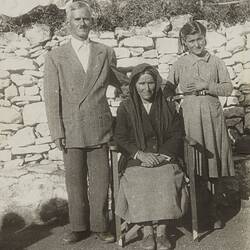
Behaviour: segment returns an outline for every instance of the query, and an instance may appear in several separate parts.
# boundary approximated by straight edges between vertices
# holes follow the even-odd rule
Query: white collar
[[[80,48],[84,46],[84,47],[88,46],[90,41],[88,40],[90,39],[84,40],[85,41],[79,40],[77,39],[72,36],[71,37],[71,43],[73,48],[77,51],[79,51]]]

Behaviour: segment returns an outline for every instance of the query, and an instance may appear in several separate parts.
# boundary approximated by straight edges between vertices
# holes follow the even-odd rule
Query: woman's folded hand
[[[161,162],[157,155],[153,153],[147,153],[142,151],[138,151],[137,158],[138,159],[143,163],[140,165],[147,167],[154,167],[161,163]]]

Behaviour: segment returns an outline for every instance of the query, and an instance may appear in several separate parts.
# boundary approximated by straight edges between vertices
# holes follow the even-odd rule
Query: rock
[[[143,48],[129,48],[130,52],[133,57],[135,57],[139,56],[143,54],[144,50]]]
[[[224,114],[225,118],[240,117],[244,117],[245,114],[244,109],[243,107],[234,107],[230,106],[232,107],[227,107],[223,109]]]
[[[234,88],[231,94],[231,96],[238,97],[242,94],[241,93],[239,90],[235,89]]]
[[[245,115],[244,130],[246,130],[250,131],[250,113],[248,113]]]
[[[39,50],[31,54],[30,57],[33,59],[38,57],[46,52],[46,49],[43,49]]]
[[[250,49],[250,34],[247,34],[246,39],[247,40],[246,47],[248,49]]]
[[[21,113],[15,110],[14,108],[0,107],[0,123],[20,123],[22,122],[22,118]]]
[[[249,24],[245,23],[247,24],[243,25],[238,24],[234,26],[228,27],[226,30],[226,34],[227,40],[231,40],[235,38],[236,37],[237,37],[250,33],[250,28]]]
[[[6,131],[14,132],[23,128],[23,125],[21,124],[8,124],[0,123],[0,131],[5,132],[3,131],[8,132]]]
[[[109,98],[115,98],[116,96],[116,88],[114,86],[110,85],[109,85],[106,92],[106,97]]]
[[[0,68],[3,70],[11,71],[26,70],[35,70],[35,65],[33,64],[33,60],[26,58],[17,57],[13,58],[10,58],[0,61]]]
[[[158,56],[157,50],[153,49],[154,50],[149,50],[144,52],[142,55],[144,58],[150,58],[151,59],[159,57]]]
[[[154,45],[152,38],[151,38],[144,36],[133,36],[135,37],[126,38],[120,42],[120,46],[129,47],[135,47],[133,48],[140,47],[146,49],[153,49]]]
[[[23,110],[23,116],[24,124],[27,125],[32,125],[38,123],[42,123],[47,122],[47,120],[45,108],[45,103],[43,102],[40,102],[31,104],[25,106]]]
[[[246,63],[243,65],[244,70],[245,69],[250,69],[250,62]]]
[[[25,162],[26,163],[39,161],[43,159],[42,155],[40,154],[34,154],[36,155],[26,156],[24,160]]]
[[[10,79],[0,79],[0,90],[1,90],[8,87],[11,83]]]
[[[48,125],[48,123],[41,123],[37,125],[35,129],[36,132],[42,137],[46,137],[50,135],[50,131]]]
[[[37,57],[35,61],[38,65],[40,67],[44,64],[45,60],[45,55],[48,53],[46,52],[45,52],[42,54],[38,57]]]
[[[35,143],[36,145],[47,144],[52,142],[52,140],[50,136],[48,136],[46,137],[37,138],[35,141]]]
[[[237,76],[236,75],[232,67],[228,66],[227,69],[229,73],[231,79],[233,79]]]
[[[134,67],[138,65],[139,64],[143,63],[143,58],[141,57],[134,57],[130,58],[125,58],[117,60],[117,67]]]
[[[146,63],[151,65],[152,66],[158,66],[159,62],[158,59],[146,59],[146,57],[143,61],[143,63]]]
[[[245,43],[245,39],[242,37],[238,37],[234,38],[232,40],[228,41],[226,46],[226,50],[230,52],[234,52],[244,49]]]
[[[243,67],[244,66],[240,63],[237,63],[234,67],[233,65],[233,69],[236,74],[238,74],[244,70]]]
[[[233,59],[236,63],[240,63],[244,64],[250,62],[250,50],[243,50],[245,51],[238,52],[234,54],[232,58],[233,58]]]
[[[58,149],[56,148],[54,149],[49,151],[48,156],[50,160],[54,161],[63,160],[62,152]]]
[[[239,85],[246,84],[250,84],[250,69],[244,69],[239,75]]]
[[[33,26],[25,31],[25,37],[29,40],[31,44],[37,44],[51,39],[51,36],[50,27],[44,24],[34,24]]]
[[[27,170],[33,172],[41,174],[51,174],[56,171],[58,170],[58,168],[57,164],[53,163],[52,164],[44,165],[37,165],[29,167],[27,167]]]
[[[146,27],[150,32],[151,34],[150,33],[149,37],[155,37],[153,38],[160,37],[165,37],[166,35],[170,30],[168,28],[171,24],[169,20],[167,19],[159,19],[152,21],[147,24]]]
[[[239,105],[239,101],[237,97],[234,97],[231,96],[227,97],[227,106],[230,106],[235,105],[233,106]]]
[[[159,64],[158,68],[159,72],[164,73],[168,73],[170,68],[168,64]]]
[[[114,32],[106,31],[105,32],[101,32],[101,33],[99,37],[101,39],[114,39],[115,37],[115,36]]]
[[[5,79],[9,78],[10,74],[8,71],[0,69],[0,79]]]
[[[41,71],[29,70],[25,70],[23,73],[23,75],[28,75],[33,76],[37,78],[42,78],[44,75],[45,74]]]
[[[126,30],[122,28],[118,27],[116,27],[115,30],[115,35],[118,39],[119,40],[130,37],[134,35],[135,35],[133,31],[129,30]]]
[[[15,147],[23,147],[31,145],[35,143],[35,137],[34,132],[32,127],[25,127],[17,132],[16,134],[9,138],[8,143],[10,146]]]
[[[4,168],[6,168],[6,170],[10,170],[10,168],[12,169],[16,169],[21,166],[23,165],[24,160],[22,159],[16,159],[6,162],[5,163]]]
[[[179,47],[178,44],[178,39],[174,38],[160,38],[156,39],[156,48],[160,54],[177,54],[178,52]]]
[[[224,62],[226,66],[232,66],[236,63],[235,62],[233,58],[227,58],[222,60],[224,61]]]
[[[222,51],[218,52],[220,53],[216,53],[216,56],[222,59],[231,58],[232,57],[232,53],[225,50]]]
[[[211,50],[218,48],[219,48],[226,44],[227,40],[225,36],[216,32],[217,31],[210,31],[212,32],[207,32],[206,36],[207,44],[206,48],[210,50],[213,49]]]
[[[8,178],[12,177],[13,178],[20,178],[20,177],[25,175],[28,174],[27,170],[23,169],[20,169],[10,168],[7,166],[5,167],[0,172],[0,177]],[[11,162],[11,164],[17,164],[18,162],[14,160],[16,162]],[[20,160],[19,158],[18,161]]]
[[[19,49],[15,51],[15,54],[20,57],[27,57],[29,54],[28,50],[24,49]]]
[[[117,47],[117,40],[115,39],[100,39],[96,38],[94,39],[90,39],[93,41],[104,44],[105,45],[111,47]]]
[[[137,36],[144,36],[148,37],[150,35],[150,31],[145,27],[134,26],[130,28],[134,31],[136,37]]]
[[[28,96],[34,96],[39,94],[39,89],[37,85],[30,87],[25,87],[24,92],[25,95]]]
[[[172,16],[171,15],[170,21],[173,27],[172,30],[173,31],[179,32],[179,31],[183,26],[185,24],[191,20],[192,18],[193,17],[189,14],[184,15]]]
[[[29,104],[27,103],[40,102],[41,100],[41,99],[40,95],[29,96],[25,95],[26,96],[17,96],[11,99],[11,102],[14,103],[22,103],[22,102],[26,104],[26,103]]]
[[[130,52],[128,48],[124,48],[120,47],[121,48],[114,48],[114,49],[116,56],[117,59],[125,58],[129,58],[130,56]]]
[[[6,100],[1,100],[0,98],[0,107],[10,107],[11,105],[10,101]]]
[[[50,148],[48,144],[42,144],[40,145],[35,145],[24,147],[16,147],[11,149],[13,155],[18,155],[35,154],[39,154],[47,152],[51,149]]]
[[[177,62],[178,56],[174,54],[169,54],[171,55],[162,55],[159,59],[159,63],[162,64],[173,64],[176,60]]]
[[[231,119],[226,119],[226,123],[228,127],[235,127],[237,123],[238,124],[243,120],[240,118],[229,118]]]
[[[13,74],[11,76],[11,80],[18,86],[31,86],[35,84],[34,78],[33,77],[29,75]]]
[[[6,162],[11,161],[12,155],[11,154],[11,150],[0,150],[0,163],[1,161]]]

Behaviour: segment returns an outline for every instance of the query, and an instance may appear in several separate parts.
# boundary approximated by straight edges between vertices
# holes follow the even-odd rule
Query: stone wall
[[[42,26],[35,26],[24,34],[4,33],[0,38],[0,191],[0,217],[9,212],[14,212],[22,215],[28,221],[37,221],[43,204],[54,198],[67,199],[64,185],[62,156],[51,139],[46,117],[43,93],[43,81],[44,57],[49,50],[66,42],[68,37],[50,36],[48,30]],[[230,134],[233,143],[241,136],[250,129],[250,23],[207,32],[207,47],[209,51],[224,60],[228,68],[234,87],[234,91],[230,97],[220,97]],[[171,65],[178,59],[178,30],[188,20],[189,16],[171,19],[173,30],[167,34],[164,30],[168,27],[169,23],[162,20],[155,21],[142,28],[134,27],[129,30],[117,28],[115,32],[91,33],[91,39],[113,47],[117,57],[117,63],[119,67],[135,66],[140,63],[145,62],[157,67],[162,77],[166,80]],[[113,87],[108,87],[107,96],[112,113],[115,115],[120,99]]]

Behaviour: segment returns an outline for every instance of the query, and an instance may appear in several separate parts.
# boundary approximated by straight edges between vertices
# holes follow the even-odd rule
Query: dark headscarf
[[[144,133],[142,123],[142,107],[143,107],[141,99],[136,89],[136,83],[142,73],[147,72],[151,74],[155,82],[156,86],[153,100],[152,104],[151,109],[154,109],[156,121],[155,122],[155,128],[160,146],[163,142],[163,133],[169,130],[169,127],[173,118],[173,114],[174,112],[173,107],[170,107],[169,103],[167,103],[163,96],[162,90],[161,89],[161,85],[162,79],[157,70],[152,66],[148,64],[144,63],[135,67],[131,73],[129,89],[130,91],[129,98],[125,107],[127,111],[130,116],[135,133],[136,143],[138,148],[144,150],[146,146]]]

